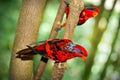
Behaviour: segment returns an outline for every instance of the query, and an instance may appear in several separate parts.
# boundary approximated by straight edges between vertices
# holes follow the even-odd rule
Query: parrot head
[[[76,44],[75,45],[73,48],[72,52],[73,52],[75,57],[81,57],[83,61],[84,60],[85,60],[88,55],[88,53],[86,49],[80,45]]]
[[[83,11],[85,11],[86,15],[86,16],[91,17],[96,17],[100,12],[100,10],[98,8],[94,7],[86,7],[86,9],[85,7]]]

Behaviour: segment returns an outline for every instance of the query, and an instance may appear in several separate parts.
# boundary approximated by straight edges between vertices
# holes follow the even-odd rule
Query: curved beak
[[[86,57],[84,56],[82,56],[82,60],[86,60]]]
[[[93,17],[95,17],[99,14],[96,12],[95,12],[93,13]]]
[[[86,57],[88,57],[81,54],[76,54],[76,52],[74,56],[77,57],[83,58],[82,59],[82,60],[86,60]]]

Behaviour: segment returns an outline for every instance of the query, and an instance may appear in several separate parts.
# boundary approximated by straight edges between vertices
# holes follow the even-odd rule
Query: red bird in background
[[[85,7],[80,14],[78,24],[76,25],[81,25],[85,23],[89,18],[96,17],[100,12],[100,10],[98,8],[94,7]],[[66,18],[67,20],[70,10],[70,5],[69,7],[70,4],[68,2],[64,1],[66,4],[67,5],[65,13],[66,13]],[[61,26],[61,28],[66,26],[66,22],[64,22]]]
[[[18,52],[17,53],[17,58],[21,58],[23,60],[28,59],[34,55],[37,54],[39,54],[43,56],[51,59],[57,62],[62,62],[75,57],[80,57],[84,60],[85,60],[88,54],[85,48],[78,44],[74,44],[71,40],[67,39],[55,39],[51,40],[48,40],[44,41],[44,43],[37,46],[32,47],[28,46],[26,47],[29,47]]]

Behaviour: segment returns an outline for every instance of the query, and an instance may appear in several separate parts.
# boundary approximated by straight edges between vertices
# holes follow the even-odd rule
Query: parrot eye
[[[75,52],[82,54],[84,53],[79,49],[77,48],[76,47]]]

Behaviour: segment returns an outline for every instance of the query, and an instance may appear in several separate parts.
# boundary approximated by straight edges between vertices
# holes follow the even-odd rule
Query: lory
[[[17,52],[17,58],[19,58],[23,59],[23,60],[28,58],[36,54],[39,54],[43,56],[51,59],[55,61],[56,62],[62,62],[75,57],[80,57],[84,60],[85,60],[88,54],[86,49],[80,45],[78,44],[74,44],[71,40],[67,39],[52,39],[54,40],[49,40],[43,41],[45,42],[41,44],[33,47],[29,46],[27,46],[28,48],[21,50]]]
[[[85,7],[80,14],[78,24],[76,25],[81,25],[85,23],[89,18],[96,17],[100,12],[100,10],[98,8],[94,7]],[[67,19],[70,11],[70,7],[69,4],[70,6],[69,2],[63,1],[65,2],[67,6],[65,11],[66,15],[66,19]],[[60,30],[61,28],[66,26],[66,22],[65,22],[61,25]],[[59,30],[59,29],[58,28],[58,30]]]

